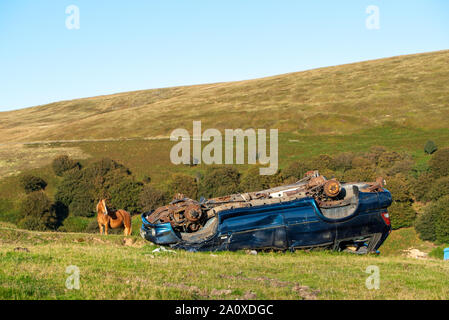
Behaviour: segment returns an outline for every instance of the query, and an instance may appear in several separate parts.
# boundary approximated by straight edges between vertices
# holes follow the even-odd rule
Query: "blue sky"
[[[110,0],[0,0],[0,111],[9,110],[64,100],[126,91],[184,85],[248,79],[333,65],[405,54],[449,49],[449,0],[412,1],[394,0],[295,1],[231,0],[224,1],[202,0],[183,1],[179,0],[118,1]],[[66,29],[66,8],[75,4],[80,10],[80,29]],[[365,23],[369,15],[365,9],[370,5],[379,6],[379,30],[368,30]]]

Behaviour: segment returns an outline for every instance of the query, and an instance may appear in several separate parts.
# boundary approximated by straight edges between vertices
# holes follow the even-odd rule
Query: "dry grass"
[[[391,122],[414,128],[447,128],[449,117],[448,103],[449,99],[449,64],[449,51],[396,57],[282,75],[267,78],[244,81],[121,93],[113,95],[67,101],[15,111],[0,113],[0,141],[17,142],[48,140],[94,139],[166,136],[176,127],[190,128],[193,120],[202,120],[204,126],[221,129],[226,128],[270,127],[277,128],[282,132],[345,134]]]

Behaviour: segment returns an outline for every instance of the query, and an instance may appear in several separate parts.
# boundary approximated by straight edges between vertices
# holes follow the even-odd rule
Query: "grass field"
[[[0,299],[449,299],[449,264],[441,260],[431,259],[421,260],[403,257],[395,252],[402,246],[399,239],[392,238],[381,249],[386,254],[362,256],[332,252],[308,252],[282,253],[270,252],[251,255],[244,252],[192,253],[182,251],[153,253],[155,247],[137,236],[130,237],[125,244],[123,236],[113,235],[106,236],[70,233],[50,233],[19,230],[4,224],[0,227]],[[67,277],[66,268],[73,265],[80,269],[80,290],[68,290],[65,285]],[[380,271],[380,289],[368,290],[365,285],[368,274],[365,269],[370,265],[378,266]],[[413,238],[413,232],[400,230],[408,238]]]

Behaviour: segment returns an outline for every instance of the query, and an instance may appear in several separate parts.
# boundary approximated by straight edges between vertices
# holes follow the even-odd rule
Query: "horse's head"
[[[97,210],[100,214],[100,212],[104,214],[104,215],[108,215],[108,210],[106,205],[106,201],[107,200],[104,199],[100,200],[100,201],[97,206]]]

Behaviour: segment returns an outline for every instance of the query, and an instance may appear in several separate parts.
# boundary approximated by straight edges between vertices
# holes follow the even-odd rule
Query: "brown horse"
[[[103,230],[102,225],[104,228],[104,233],[108,236],[108,226],[114,229],[121,227],[123,224],[125,228],[124,231],[124,235],[126,236],[131,234],[132,228],[131,222],[131,218],[130,214],[126,211],[121,209],[116,211],[108,210],[106,204],[106,200],[100,200],[96,207],[97,213],[97,220],[100,230],[100,234],[103,234]]]

